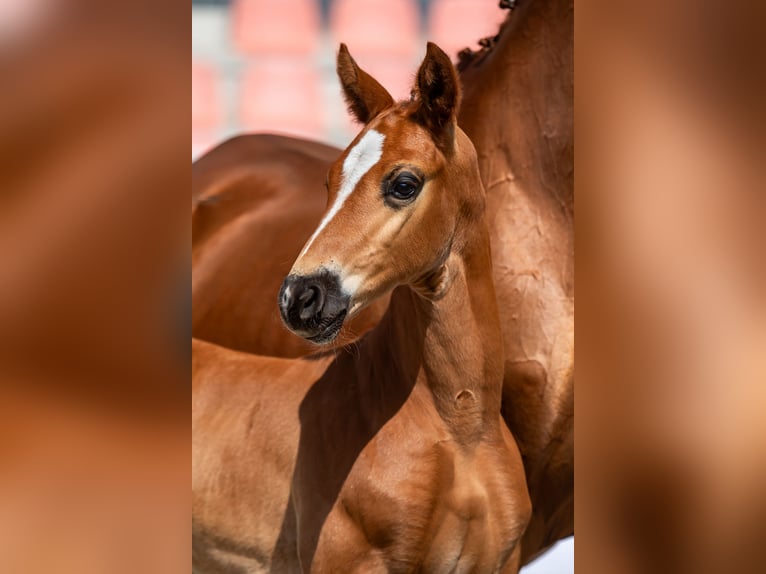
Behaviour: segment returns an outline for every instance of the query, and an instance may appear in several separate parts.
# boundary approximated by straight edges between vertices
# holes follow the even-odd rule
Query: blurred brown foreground
[[[763,9],[737,2],[650,1],[584,2],[576,5],[577,261],[577,341],[578,381],[576,419],[576,570],[585,573],[766,573],[766,211],[764,89]]]
[[[72,2],[19,0],[15,5],[4,1],[0,38],[0,572],[165,573],[190,571],[188,379],[189,335],[189,227],[187,214],[189,181],[189,21],[187,4],[170,11],[164,2]]]

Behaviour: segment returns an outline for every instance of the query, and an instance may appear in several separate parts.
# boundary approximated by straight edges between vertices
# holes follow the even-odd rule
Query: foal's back
[[[293,530],[292,540],[280,539],[280,527],[284,519],[291,517],[288,508],[291,481],[299,437],[299,406],[310,384],[307,378],[292,379],[275,375],[289,373],[290,361],[248,355],[194,339],[192,343],[192,474],[193,564],[196,572],[299,572]]]

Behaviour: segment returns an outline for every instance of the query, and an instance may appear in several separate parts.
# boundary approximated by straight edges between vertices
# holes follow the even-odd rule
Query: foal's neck
[[[435,298],[425,297],[412,287],[400,287],[393,293],[389,311],[376,333],[375,346],[384,345],[391,349],[390,359],[403,371],[418,373],[414,384],[426,386],[441,417],[459,442],[469,443],[479,439],[485,430],[499,421],[503,365],[503,347],[492,278],[489,240],[486,227],[480,224],[461,251],[450,255],[443,269],[447,276],[446,289]],[[439,274],[429,279],[436,281],[444,278]]]

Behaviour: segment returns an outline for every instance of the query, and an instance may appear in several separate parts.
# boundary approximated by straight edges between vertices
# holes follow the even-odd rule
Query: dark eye
[[[388,194],[394,198],[402,201],[411,199],[417,194],[421,187],[421,182],[417,177],[409,173],[403,173],[396,176],[390,183],[388,189]]]

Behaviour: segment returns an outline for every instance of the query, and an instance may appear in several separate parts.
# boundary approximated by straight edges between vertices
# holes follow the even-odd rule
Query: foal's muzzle
[[[321,344],[330,342],[336,337],[342,326],[347,313],[350,297],[342,292],[340,280],[336,274],[326,270],[310,275],[288,275],[282,285],[279,295],[279,306],[282,318],[286,326],[296,334],[314,343]]]

